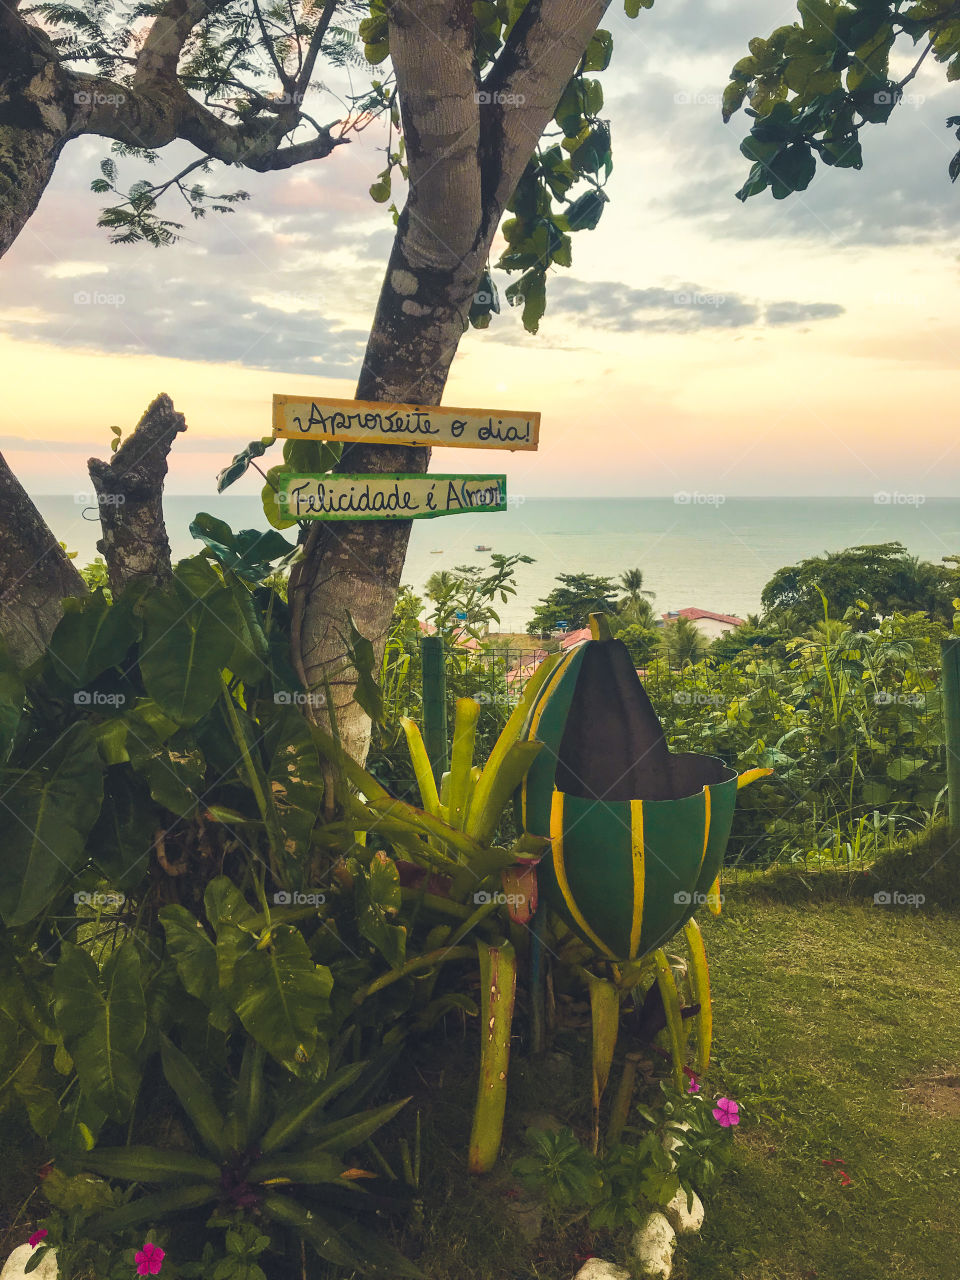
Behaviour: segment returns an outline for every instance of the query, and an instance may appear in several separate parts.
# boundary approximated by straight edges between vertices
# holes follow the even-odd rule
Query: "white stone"
[[[29,1273],[25,1273],[25,1268],[35,1251],[29,1244],[23,1244],[14,1250],[8,1258],[0,1274],[0,1280],[22,1280],[26,1276],[28,1280],[57,1280],[58,1272],[56,1260],[56,1251],[52,1249],[45,1253],[37,1268]]]
[[[692,1193],[692,1207],[688,1208],[687,1192],[681,1188],[668,1204],[663,1208],[663,1212],[670,1221],[677,1234],[685,1234],[697,1232],[701,1229],[704,1218],[704,1206],[696,1193]]]
[[[658,1211],[650,1213],[634,1238],[632,1248],[639,1274],[652,1280],[668,1280],[671,1274],[673,1262],[673,1252],[676,1241],[676,1235],[668,1219]]]
[[[679,1135],[679,1131],[687,1132],[690,1128],[689,1122],[679,1122],[673,1126],[673,1132],[668,1132],[665,1136],[662,1144],[665,1150],[670,1154],[674,1153],[677,1149],[683,1145],[682,1139]]]
[[[624,1269],[599,1258],[590,1258],[576,1274],[573,1280],[631,1280],[630,1273]]]

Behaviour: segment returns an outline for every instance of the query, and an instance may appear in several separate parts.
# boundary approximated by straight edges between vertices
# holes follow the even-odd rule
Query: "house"
[[[744,620],[733,615],[727,615],[693,607],[689,607],[678,611],[672,611],[662,614],[663,625],[667,625],[679,618],[684,618],[692,622],[707,639],[712,641],[744,625]]]

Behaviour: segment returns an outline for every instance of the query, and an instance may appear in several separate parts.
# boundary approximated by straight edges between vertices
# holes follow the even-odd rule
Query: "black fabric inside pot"
[[[588,799],[627,800],[668,800],[698,793],[705,784],[719,783],[732,775],[718,759],[696,754],[675,755],[669,752],[662,728],[624,644],[618,640],[590,643],[584,656],[560,747],[555,786],[562,791]]]

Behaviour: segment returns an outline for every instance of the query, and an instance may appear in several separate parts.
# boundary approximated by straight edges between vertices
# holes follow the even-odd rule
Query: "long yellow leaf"
[[[679,994],[673,972],[663,950],[657,950],[654,954],[657,971],[657,979],[666,1016],[668,1034],[673,1062],[674,1079],[678,1089],[682,1091],[685,1042],[685,1036]]]
[[[399,719],[403,728],[420,794],[423,809],[435,817],[439,815],[439,798],[436,782],[420,729],[411,718],[404,716]]]
[[[477,723],[481,707],[473,698],[459,698],[456,704],[454,732],[451,754],[449,814],[449,825],[463,832],[469,807],[472,788],[471,776]]]
[[[701,931],[695,919],[691,918],[683,927],[690,955],[690,967],[689,974],[693,998],[700,1006],[696,1024],[696,1072],[703,1075],[709,1065],[712,1036],[712,1005],[708,963]]]

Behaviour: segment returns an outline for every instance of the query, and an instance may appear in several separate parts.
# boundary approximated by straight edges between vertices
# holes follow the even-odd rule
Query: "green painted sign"
[[[289,474],[284,476],[275,500],[290,519],[348,520],[419,519],[458,514],[506,510],[506,475],[343,474]]]

